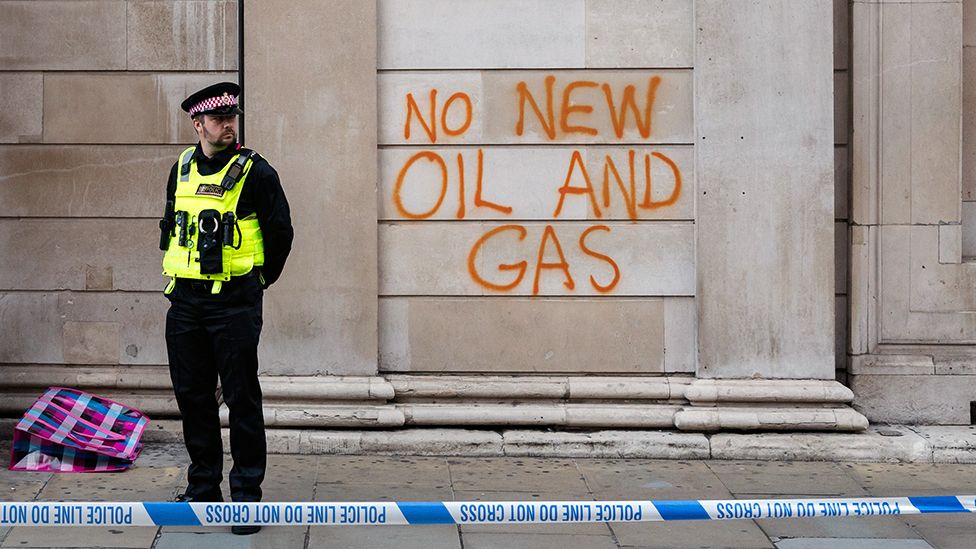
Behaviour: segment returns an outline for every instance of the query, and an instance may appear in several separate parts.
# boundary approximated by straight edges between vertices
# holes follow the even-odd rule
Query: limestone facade
[[[530,427],[714,430],[862,430],[872,421],[967,423],[972,366],[965,351],[973,284],[965,261],[976,240],[966,220],[966,137],[962,106],[969,45],[962,24],[971,2],[851,3],[846,0],[470,0],[287,1],[265,0],[39,2],[0,0],[0,28],[6,48],[0,62],[0,264],[0,407],[16,415],[41,386],[67,384],[96,390],[165,417],[175,415],[162,336],[166,305],[155,242],[165,176],[178,151],[195,137],[178,104],[190,92],[214,81],[244,78],[245,140],[277,167],[291,202],[298,237],[285,274],[266,296],[262,365],[269,424],[285,428]]]

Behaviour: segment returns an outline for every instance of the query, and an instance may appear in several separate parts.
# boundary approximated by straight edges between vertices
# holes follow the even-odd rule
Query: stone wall
[[[167,172],[181,148],[195,139],[191,124],[178,105],[187,94],[213,81],[237,79],[237,6],[235,1],[111,1],[0,1],[3,51],[0,57],[0,247],[0,316],[4,330],[0,340],[0,360],[7,369],[59,364],[73,368],[123,365],[137,367],[167,363],[162,334],[166,303],[160,292],[166,281],[160,274],[156,221],[161,214]]]
[[[973,419],[971,405],[976,393],[976,351],[976,310],[973,289],[976,284],[976,264],[970,259],[970,240],[963,236],[972,226],[966,214],[972,197],[972,88],[968,79],[976,2],[969,0],[934,3],[919,1],[884,4],[857,1],[853,5],[853,159],[851,298],[851,385],[856,395],[855,405],[875,422],[969,424]]]
[[[246,142],[277,166],[292,205],[296,229],[295,251],[280,282],[267,294],[261,357],[269,424],[283,427],[531,426],[721,429],[862,429],[863,418],[844,406],[851,392],[831,380],[846,368],[848,91],[847,0],[531,0],[435,0],[321,1],[246,0],[244,6]],[[40,386],[61,383],[94,388],[160,415],[173,415],[162,332],[165,310],[156,239],[165,175],[179,149],[195,139],[178,102],[188,93],[213,81],[237,79],[237,1],[28,2],[0,0],[5,49],[0,64],[0,120],[0,306],[4,412],[17,412]]]

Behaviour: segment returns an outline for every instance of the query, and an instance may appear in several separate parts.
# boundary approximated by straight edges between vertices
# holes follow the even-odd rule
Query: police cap
[[[238,103],[238,97],[240,93],[240,87],[234,82],[221,82],[202,89],[188,96],[181,104],[181,108],[192,116],[200,114],[219,115],[244,114]]]

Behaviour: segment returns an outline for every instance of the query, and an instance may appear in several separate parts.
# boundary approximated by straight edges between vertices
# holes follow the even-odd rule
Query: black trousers
[[[263,322],[262,315],[263,290],[256,276],[248,275],[224,283],[219,294],[211,294],[211,282],[178,279],[175,288],[168,296],[171,302],[166,324],[166,338],[171,377],[182,420],[185,442],[191,461],[188,471],[188,494],[201,500],[214,499],[220,495],[223,459],[217,401],[215,395],[218,376],[229,411],[231,451],[234,463],[229,476],[232,501],[259,501],[266,468],[266,445],[261,392],[257,374],[258,366],[257,350]]]

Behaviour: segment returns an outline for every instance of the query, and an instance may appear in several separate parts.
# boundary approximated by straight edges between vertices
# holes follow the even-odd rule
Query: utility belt
[[[228,290],[232,291],[234,287],[256,277],[259,281],[263,279],[258,268],[244,275],[231,277],[229,281],[208,280],[185,278],[175,278],[175,287],[186,289],[195,293],[208,294],[214,294],[213,289],[215,283],[221,282],[221,290]]]

